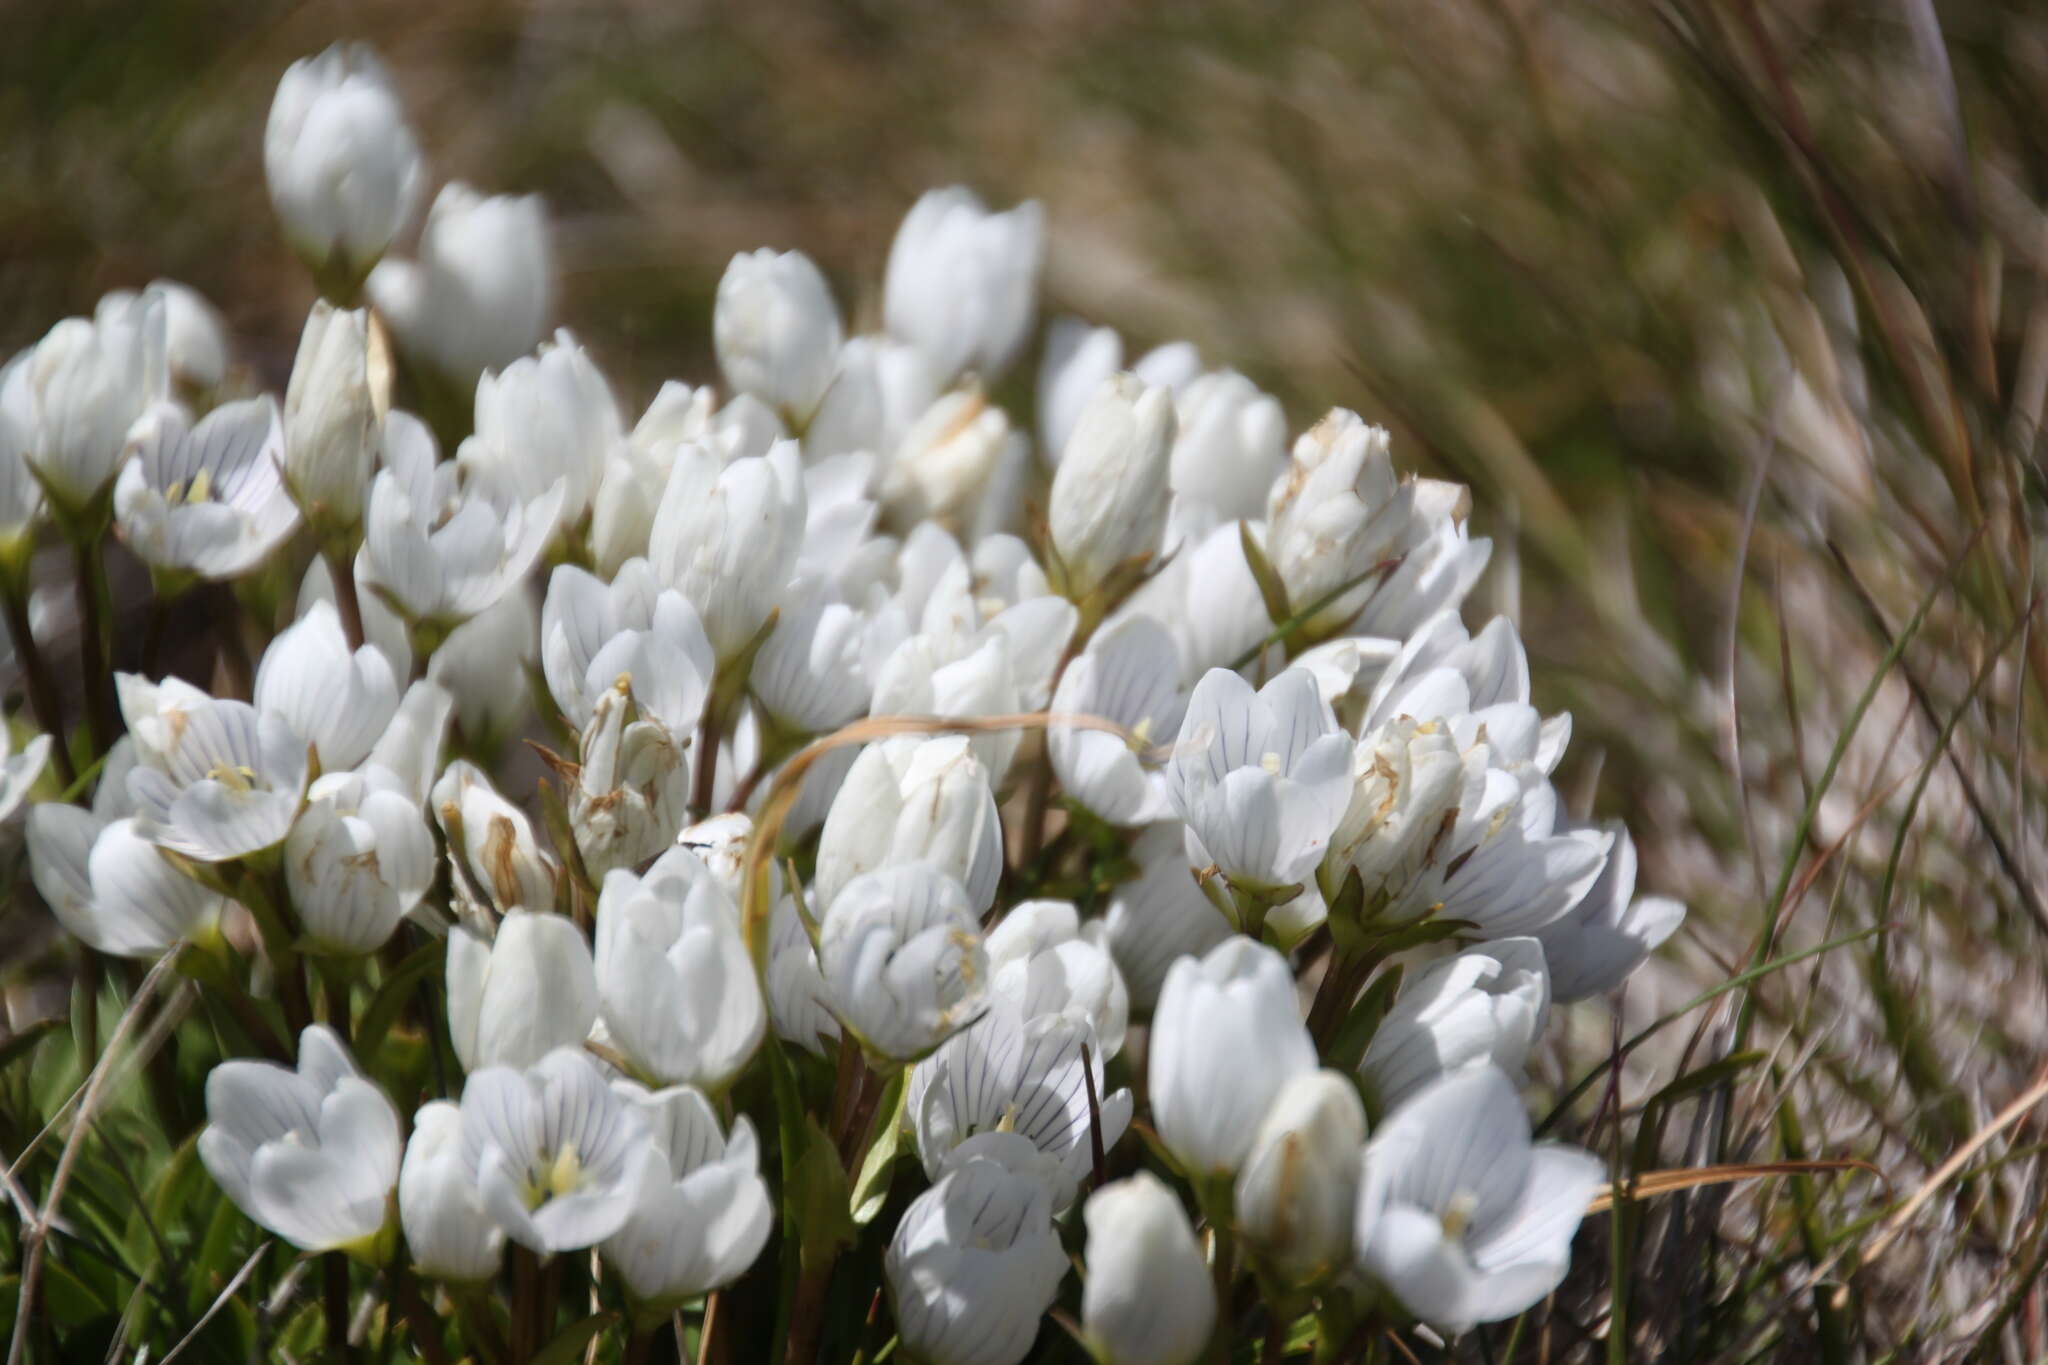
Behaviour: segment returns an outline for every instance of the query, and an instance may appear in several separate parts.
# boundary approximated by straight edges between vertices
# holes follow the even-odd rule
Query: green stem
[[[29,702],[39,728],[51,738],[52,761],[63,785],[68,788],[75,784],[77,775],[67,740],[62,710],[47,662],[35,640],[28,613],[28,586],[25,578],[19,582],[9,581],[0,591],[0,603],[4,603],[7,627],[16,656],[21,665]]]
[[[353,1363],[359,1358],[349,1339],[349,1268],[346,1254],[336,1251],[323,1255],[323,1307],[327,1346],[330,1358]]]
[[[107,629],[103,556],[97,538],[74,540],[76,598],[79,618],[81,698],[95,757],[110,750],[116,737],[110,670],[107,664]]]

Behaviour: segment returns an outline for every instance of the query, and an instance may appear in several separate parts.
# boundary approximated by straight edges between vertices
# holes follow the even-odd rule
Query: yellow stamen
[[[1478,1201],[1476,1195],[1470,1192],[1460,1192],[1453,1197],[1440,1217],[1440,1221],[1445,1237],[1450,1240],[1461,1239],[1476,1209]]]
[[[1281,769],[1280,756],[1275,752],[1270,751],[1263,754],[1259,761],[1259,766],[1270,775],[1279,776]]]

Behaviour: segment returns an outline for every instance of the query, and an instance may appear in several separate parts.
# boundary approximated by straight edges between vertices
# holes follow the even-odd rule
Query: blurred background
[[[395,74],[436,178],[547,197],[563,278],[559,320],[593,348],[631,412],[667,377],[712,380],[710,300],[731,254],[760,245],[804,249],[827,271],[855,329],[878,323],[881,269],[896,222],[921,189],[959,181],[1000,205],[1035,196],[1048,208],[1047,308],[1118,327],[1134,347],[1183,337],[1279,396],[1298,430],[1334,403],[1390,426],[1404,467],[1468,481],[1496,559],[1467,615],[1514,614],[1528,643],[1539,704],[1573,712],[1576,737],[1561,782],[1582,817],[1625,816],[1643,852],[1642,888],[1687,899],[1689,925],[1631,991],[1619,1035],[1597,1009],[1567,1020],[1537,1076],[1563,1086],[1628,1034],[1751,965],[1833,945],[1684,1014],[1563,1120],[1582,1142],[1643,1128],[1642,1165],[1857,1157],[1879,1169],[1675,1196],[1581,1239],[1582,1276],[1633,1284],[1626,1311],[1554,1346],[1645,1359],[2043,1358],[2043,1132],[2030,1118],[1993,1122],[2048,1058],[2048,914],[2043,911],[2048,644],[2034,628],[2041,412],[2048,379],[2048,6],[2027,3],[1507,0],[913,3],[256,3],[252,0],[15,0],[0,53],[0,355],[113,290],[171,276],[217,302],[261,383],[281,392],[312,289],[277,234],[262,182],[261,128],[283,67],[341,37],[373,41]],[[1886,1216],[1960,1152],[1893,1237]]]

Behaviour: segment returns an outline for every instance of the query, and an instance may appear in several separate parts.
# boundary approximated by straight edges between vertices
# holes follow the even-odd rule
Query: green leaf
[[[878,1216],[886,1202],[894,1163],[902,1153],[904,1111],[907,1103],[907,1068],[898,1068],[888,1080],[876,1111],[879,1128],[864,1160],[851,1197],[851,1217],[856,1225],[864,1226]]]
[[[367,1065],[372,1067],[399,1013],[420,983],[440,966],[444,959],[444,945],[438,940],[430,940],[405,958],[379,986],[359,1022],[355,1033],[356,1055]]]
[[[1396,964],[1375,977],[1346,1017],[1329,1049],[1326,1065],[1345,1074],[1354,1073],[1394,998],[1403,977],[1403,966]]]
[[[529,1365],[573,1365],[581,1360],[587,1346],[595,1337],[618,1319],[620,1315],[617,1310],[605,1310],[585,1318],[571,1325],[530,1358]]]
[[[0,1043],[0,1072],[4,1072],[12,1063],[32,1049],[39,1042],[57,1029],[61,1021],[55,1017],[46,1017],[30,1024]]]
[[[85,1283],[63,1261],[47,1255],[44,1260],[40,1290],[42,1306],[59,1326],[75,1326],[114,1314],[114,1309],[104,1296]]]
[[[1277,627],[1291,622],[1292,614],[1288,603],[1284,584],[1266,556],[1253,533],[1249,521],[1239,521],[1241,550],[1258,587],[1270,621]]]
[[[798,1150],[785,1198],[800,1238],[805,1261],[830,1255],[855,1242],[858,1233],[850,1214],[851,1199],[847,1178],[834,1143],[815,1118],[807,1116],[796,1140]]]

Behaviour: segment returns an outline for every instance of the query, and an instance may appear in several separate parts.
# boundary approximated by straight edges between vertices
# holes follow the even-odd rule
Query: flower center
[[[1440,1216],[1440,1222],[1445,1238],[1455,1241],[1462,1238],[1477,1207],[1478,1201],[1476,1194],[1468,1191],[1462,1191],[1453,1196]]]
[[[182,481],[173,481],[164,492],[167,503],[194,505],[206,503],[211,499],[210,470],[203,467],[195,474],[188,488]]]
[[[1259,762],[1259,766],[1270,775],[1277,777],[1281,774],[1281,760],[1277,752],[1268,751],[1261,755]]]
[[[247,765],[214,764],[205,774],[208,779],[219,782],[237,792],[247,793],[255,789],[257,775],[254,769]]]
[[[528,1210],[537,1208],[549,1199],[574,1193],[583,1184],[583,1170],[575,1142],[570,1142],[549,1158],[543,1151],[542,1162],[530,1176],[525,1192]]]

